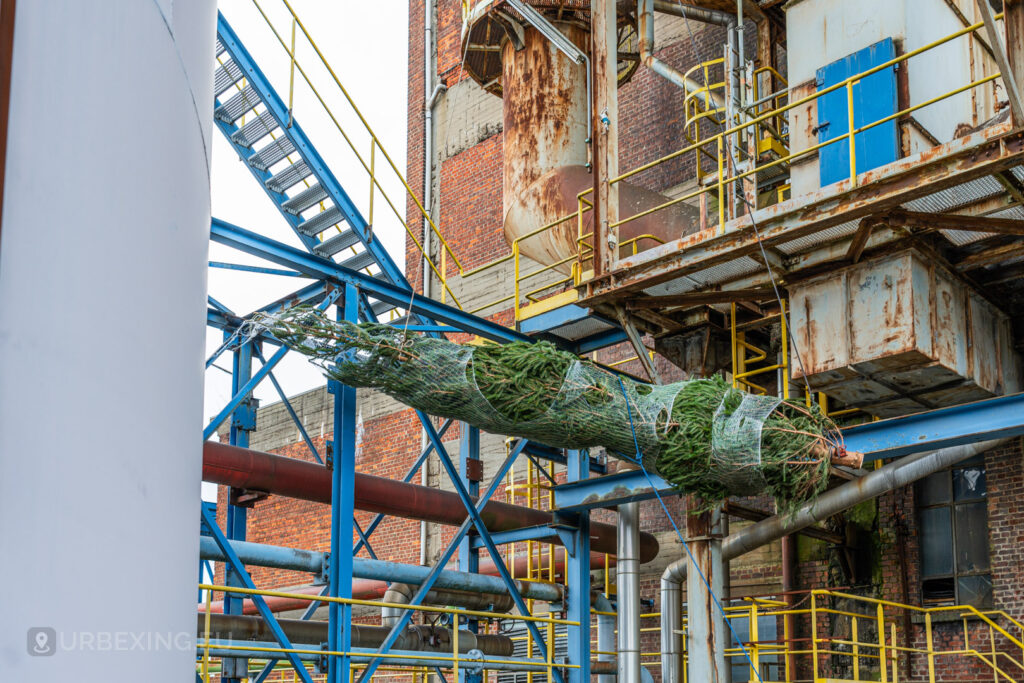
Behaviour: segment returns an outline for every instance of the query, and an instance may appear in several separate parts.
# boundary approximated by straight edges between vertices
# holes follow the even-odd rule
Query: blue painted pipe
[[[244,564],[321,574],[325,565],[326,553],[241,541],[232,541],[232,546]],[[403,564],[389,561],[353,558],[353,577],[419,585],[424,581],[430,572],[430,567]],[[482,593],[508,594],[507,586],[500,577],[446,570],[442,570],[434,586],[440,588]],[[516,585],[523,597],[551,602],[562,601],[562,589],[558,585],[527,581],[515,580]],[[224,556],[211,537],[200,536],[200,559],[224,561]]]

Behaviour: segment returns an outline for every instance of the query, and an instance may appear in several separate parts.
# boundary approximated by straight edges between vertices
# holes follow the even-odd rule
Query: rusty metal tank
[[[503,198],[504,234],[509,243],[577,211],[577,195],[594,185],[588,164],[588,97],[586,65],[576,63],[502,3],[489,2],[476,5],[467,17],[463,36],[467,70],[486,90],[503,98]],[[576,220],[567,220],[552,229],[520,242],[520,253],[567,274],[571,268],[570,257],[576,254],[580,226]],[[621,226],[620,244],[645,234],[667,242],[697,229],[697,209],[681,204]],[[560,2],[556,8],[542,2],[530,2],[585,54],[590,49],[589,2]],[[668,197],[624,182],[619,184],[620,216],[629,216],[667,202]],[[632,14],[621,15],[623,41],[619,52],[628,52],[635,25]],[[628,79],[636,68],[636,61],[621,60],[619,72],[620,83]],[[586,212],[581,230],[585,234],[592,231],[592,214]],[[655,240],[644,240],[640,248],[650,247]]]

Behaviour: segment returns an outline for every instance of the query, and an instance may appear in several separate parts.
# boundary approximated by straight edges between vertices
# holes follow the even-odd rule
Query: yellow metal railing
[[[578,622],[546,616],[514,615],[456,608],[421,605],[413,606],[389,602],[313,595],[270,590],[252,589],[199,583],[199,588],[206,591],[204,631],[198,642],[199,673],[204,683],[209,683],[211,674],[211,650],[247,653],[249,659],[278,659],[287,654],[319,656],[365,656],[364,653],[303,648],[299,647],[285,648],[253,644],[225,644],[211,641],[211,597],[214,592],[240,596],[255,596],[293,598],[315,602],[379,608],[391,607],[429,614],[448,614],[456,624],[459,618],[470,617],[487,622],[494,620],[532,622],[544,628],[547,656],[544,661],[534,660],[522,664],[536,669],[536,673],[544,676],[549,683],[553,681],[554,668],[577,668],[579,666],[555,662],[553,658],[554,646],[554,629],[555,625],[578,626]],[[502,663],[498,660],[486,657],[469,660],[459,650],[459,630],[456,626],[453,630],[452,654],[417,654],[416,659],[432,662],[430,666],[452,671],[456,680],[460,679],[459,672],[467,663],[472,666]],[[403,653],[384,653],[373,655],[384,660],[397,670],[422,671],[422,665],[409,667],[393,660],[407,658]],[[364,668],[363,664],[353,664],[354,669]]]
[[[725,193],[735,185],[758,173],[815,153],[823,148],[846,140],[851,145],[849,182],[855,186],[857,182],[856,153],[856,136],[866,131],[972,89],[994,81],[1001,76],[996,73],[983,77],[859,127],[851,125],[844,135],[789,153],[785,148],[789,136],[784,133],[788,112],[844,88],[847,94],[849,122],[854,122],[853,87],[865,77],[900,64],[940,46],[983,28],[983,22],[978,22],[814,93],[790,102],[788,91],[756,95],[755,115],[743,113],[739,122],[725,122],[723,107],[715,105],[713,94],[725,87],[722,82],[708,80],[708,84],[687,97],[687,123],[694,124],[704,121],[714,124],[721,130],[701,140],[699,133],[688,133],[694,140],[684,147],[612,178],[610,183],[619,183],[658,166],[692,153],[712,159],[715,170],[714,182],[699,184],[697,189],[652,207],[609,223],[609,228],[613,229],[681,203],[701,200],[709,195],[717,199],[717,227],[720,234],[727,224]],[[746,171],[730,170],[737,155],[730,148],[732,137],[745,131],[765,133],[782,146],[773,159],[759,164],[755,158]],[[552,229],[575,217],[582,226],[582,215],[593,206],[587,200],[593,189],[580,192],[578,210],[522,236],[521,241]],[[593,245],[586,244],[582,227],[579,233],[577,264],[593,260]],[[692,68],[689,75],[715,66],[721,60],[712,60]],[[762,67],[756,74],[766,73],[784,86],[786,81],[776,72]],[[511,258],[518,258],[513,247],[513,255],[472,271],[479,272]],[[586,279],[582,270],[574,275],[574,285]],[[508,300],[508,296],[487,306]],[[518,290],[512,297],[518,301]]]
[[[682,202],[689,201],[710,193],[718,196],[718,228],[721,233],[726,224],[724,193],[733,186],[761,171],[810,155],[827,146],[846,140],[850,146],[850,184],[856,186],[857,178],[855,144],[857,135],[882,124],[901,118],[930,105],[993,81],[1000,77],[997,73],[977,79],[939,95],[859,127],[855,127],[853,88],[863,78],[892,67],[951,41],[983,28],[983,22],[978,22],[933,42],[894,58],[828,87],[779,107],[735,123],[713,135],[618,176],[609,182],[618,183],[644,171],[684,155],[713,146],[716,163],[716,182],[648,209],[609,224],[612,229]],[[782,156],[762,164],[753,163],[748,170],[727,172],[730,165],[729,160],[738,157],[729,148],[731,136],[748,131],[756,131],[757,127],[773,120],[780,120],[781,115],[844,88],[847,93],[849,130],[843,135]]]
[[[731,666],[744,665],[748,670],[748,681],[811,681],[815,683],[834,681],[895,683],[924,673],[930,683],[946,677],[940,675],[941,661],[955,657],[977,663],[981,674],[991,675],[994,683],[1024,681],[1024,625],[1004,611],[985,611],[969,605],[950,605],[927,608],[822,589],[801,594],[800,607],[788,607],[784,600],[745,597],[743,604],[725,607],[728,621],[746,620],[747,636],[741,645],[725,648],[725,657]],[[761,640],[759,622],[766,620],[784,624],[779,638]],[[642,652],[646,665],[656,665],[661,652]],[[683,674],[685,678],[687,619],[683,617]],[[941,614],[955,615],[952,621],[942,620],[942,638],[935,635]],[[769,678],[762,667],[769,664],[775,667],[781,677]],[[799,633],[787,632],[790,616]],[[660,617],[658,613],[640,615],[642,619]],[[640,630],[653,632],[661,629],[651,627]]]

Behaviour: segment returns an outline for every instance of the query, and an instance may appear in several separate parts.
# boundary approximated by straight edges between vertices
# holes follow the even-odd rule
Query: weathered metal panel
[[[895,69],[891,67],[870,75],[853,85],[854,115],[853,125],[855,129],[887,117],[897,111],[897,90]],[[817,69],[816,84],[819,91],[827,88],[893,59],[896,55],[894,40],[890,37]],[[895,161],[900,153],[897,122],[893,120],[855,135],[856,167],[858,173]],[[845,87],[823,95],[818,99],[817,126],[819,143],[840,138],[850,133],[848,92]],[[820,149],[820,186],[826,186],[850,176],[850,146],[848,140],[841,140]]]
[[[1019,389],[1019,362],[1011,344],[1009,320],[998,309],[950,273],[932,263],[916,251],[908,250],[840,270],[790,287],[793,332],[811,388],[878,416],[891,416],[994,396]],[[802,377],[801,365],[792,357],[793,378]]]

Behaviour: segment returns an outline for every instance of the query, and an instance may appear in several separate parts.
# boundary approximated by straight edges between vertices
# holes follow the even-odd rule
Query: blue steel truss
[[[301,303],[328,310],[335,305],[340,319],[371,320],[390,308],[405,308],[413,318],[411,329],[433,335],[459,331],[502,343],[533,340],[523,334],[414,293],[346,193],[222,15],[218,22],[215,122],[304,245],[299,250],[214,218],[210,238],[285,269],[214,263],[210,266],[309,278],[314,282],[258,310],[270,314]],[[568,619],[579,624],[568,628],[568,668],[554,671],[556,681],[590,682],[590,509],[654,497],[650,479],[637,471],[591,478],[606,471],[604,463],[580,451],[565,451],[518,440],[484,492],[467,475],[468,462],[481,456],[478,430],[463,424],[458,466],[440,442],[452,423],[449,419],[436,429],[425,414],[417,412],[429,441],[403,479],[410,482],[430,454],[435,452],[467,511],[466,519],[431,570],[380,562],[390,580],[408,581],[413,574],[419,587],[409,605],[418,605],[438,579],[450,573],[443,568],[457,552],[460,572],[479,572],[479,548],[486,548],[494,558],[502,584],[522,614],[528,614],[524,600],[497,552],[498,545],[519,540],[559,538],[567,550],[565,611]],[[268,334],[242,338],[236,332],[248,316],[240,316],[210,296],[207,324],[224,332],[224,342],[205,363],[208,368],[229,351],[232,359],[232,398],[203,431],[207,439],[229,419],[229,443],[246,448],[255,423],[254,388],[269,377],[314,459],[332,468],[331,551],[325,557],[327,583],[320,595],[351,598],[355,555],[365,549],[373,557],[370,539],[385,515],[377,515],[365,530],[354,522],[354,495],[356,410],[354,389],[333,381],[327,385],[334,402],[333,440],[322,453],[309,437],[272,371],[288,350]],[[848,449],[867,452],[868,458],[895,457],[942,446],[1024,433],[1024,396],[1020,395],[855,427],[845,432]],[[490,534],[479,515],[518,456],[551,460],[567,466],[566,483],[555,486],[555,514],[550,525]],[[252,580],[234,547],[245,547],[247,508],[229,504],[225,530],[219,529],[209,507],[202,508],[203,532],[212,536],[226,565],[226,584],[251,589]],[[322,665],[332,683],[351,681],[351,606],[331,601],[326,649],[344,654],[324,657]],[[289,641],[261,597],[252,597],[279,644],[287,650]],[[235,683],[248,674],[246,658],[224,658],[224,681]],[[576,342],[578,354],[621,338],[617,329]],[[413,614],[407,609],[377,653],[385,655]],[[242,596],[233,594],[224,600],[225,614],[241,614]],[[284,655],[304,680],[310,680],[307,670],[294,655]],[[377,657],[364,670],[359,680],[368,680],[381,661]],[[542,651],[545,642],[533,623],[526,622]],[[670,485],[653,476],[655,489],[670,493]],[[277,661],[269,662],[254,680],[263,681]],[[311,618],[319,603],[313,602],[302,617]],[[265,357],[263,344],[278,347]],[[480,680],[463,671],[462,681]]]

